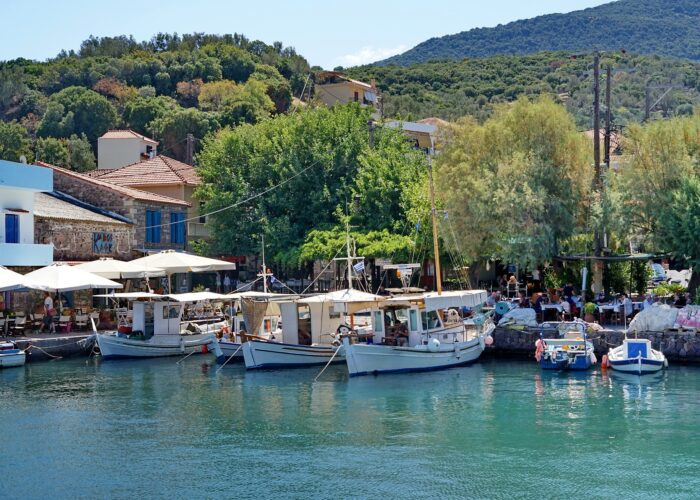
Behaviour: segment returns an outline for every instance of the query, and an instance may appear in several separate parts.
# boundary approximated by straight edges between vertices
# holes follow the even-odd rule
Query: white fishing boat
[[[354,332],[343,336],[343,343],[347,365],[350,376],[385,373],[412,372],[444,369],[473,363],[478,359],[491,339],[489,335],[495,327],[487,315],[478,315],[474,330],[467,328],[462,312],[483,306],[487,298],[487,292],[483,290],[442,292],[442,288],[435,202],[431,162],[428,171],[430,180],[431,210],[435,264],[436,292],[390,299],[372,310],[373,335],[364,342],[352,342],[356,338]]]
[[[667,367],[668,363],[663,353],[659,351],[652,349],[651,341],[647,339],[631,339],[625,338],[622,345],[609,350],[607,357],[607,364],[614,370],[625,373],[640,375],[656,373]]]
[[[95,333],[96,341],[103,359],[136,358],[146,358],[183,355],[212,351],[218,359],[224,357],[214,333],[192,334],[180,331],[184,300],[178,301],[175,295],[167,297],[148,293],[132,293],[130,294],[114,294],[109,296],[116,298],[128,298],[131,302],[133,314],[132,322],[128,330],[101,334]]]
[[[343,343],[348,370],[351,376],[370,374],[410,372],[436,370],[471,364],[479,358],[495,325],[484,315],[478,315],[473,319],[474,329],[468,329],[460,313],[465,308],[477,308],[487,300],[487,292],[483,290],[472,290],[392,297],[372,310],[372,331],[365,342],[354,342],[356,337],[353,332],[343,336]]]
[[[24,351],[16,347],[14,343],[10,342],[0,342],[0,368],[18,367],[24,365],[26,361],[26,355]]]

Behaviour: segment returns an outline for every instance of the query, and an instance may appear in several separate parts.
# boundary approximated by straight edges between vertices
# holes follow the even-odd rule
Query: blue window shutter
[[[147,209],[146,214],[146,242],[148,243],[152,243],[153,231],[151,225],[152,227],[153,221],[153,212]]]
[[[153,232],[153,237],[154,243],[161,243],[161,226],[160,228],[161,220],[161,215],[160,211],[154,211],[153,215],[154,220],[153,225],[154,225]]]

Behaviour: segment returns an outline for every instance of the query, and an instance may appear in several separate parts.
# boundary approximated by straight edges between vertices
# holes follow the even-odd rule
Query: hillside
[[[514,22],[492,28],[480,28],[428,40],[405,52],[377,63],[381,65],[407,65],[436,60],[455,60],[502,55],[528,54],[543,51],[590,51],[595,49],[616,51],[622,48],[634,53],[663,55],[700,61],[700,3],[696,0],[619,0],[596,7],[564,14],[552,14]]]
[[[449,120],[471,114],[481,120],[489,116],[494,106],[499,103],[512,101],[521,95],[534,96],[544,93],[555,95],[575,117],[579,127],[585,128],[591,125],[592,93],[592,57],[571,58],[569,52],[544,52],[525,56],[499,56],[483,59],[467,59],[460,61],[428,62],[407,67],[370,65],[347,70],[351,77],[366,81],[375,79],[382,95],[385,116],[417,119],[434,116]],[[632,121],[641,121],[644,116],[646,82],[655,85],[672,84],[685,87],[669,93],[655,109],[655,116],[669,116],[692,113],[692,105],[700,104],[700,63],[669,58],[624,54],[611,54],[601,60],[603,65],[611,64],[614,69],[612,92],[612,115],[616,124],[621,127]],[[663,90],[654,89],[654,96],[660,96]]]
[[[77,52],[62,51],[57,57],[44,62],[22,59],[0,62],[0,158],[15,160],[21,155],[81,170],[94,167],[94,155],[90,156],[98,137],[109,129],[126,127],[161,140],[160,152],[182,160],[186,154],[184,142],[187,132],[195,135],[197,148],[207,134],[224,126],[256,122],[273,115],[283,113],[290,107],[293,94],[301,91],[309,71],[309,63],[291,47],[284,47],[279,41],[271,45],[241,35],[169,34],[162,33],[143,43],[126,36],[91,38],[83,42]],[[80,161],[72,157],[76,147],[85,153]]]

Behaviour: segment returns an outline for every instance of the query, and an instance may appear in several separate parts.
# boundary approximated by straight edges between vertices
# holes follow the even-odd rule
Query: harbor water
[[[2,424],[0,463],[0,494],[4,498],[372,498],[461,497],[484,498],[562,498],[566,497],[693,498],[700,492],[700,397],[700,368],[673,366],[661,376],[641,379],[593,370],[587,373],[541,373],[534,362],[484,360],[472,366],[440,372],[348,378],[344,366],[332,366],[314,383],[318,369],[248,372],[240,365],[226,367],[217,374],[211,356],[193,356],[178,364],[172,359],[101,362],[95,359],[50,361],[0,371],[0,420]]]

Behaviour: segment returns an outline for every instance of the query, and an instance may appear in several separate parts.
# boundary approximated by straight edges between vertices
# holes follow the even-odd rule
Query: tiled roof
[[[112,170],[98,177],[105,181],[123,186],[177,185],[200,185],[201,181],[194,167],[163,155],[159,155],[152,159]]]
[[[43,218],[84,222],[97,222],[121,225],[128,225],[124,221],[96,212],[100,210],[94,207],[95,211],[83,207],[86,206],[91,206],[85,203],[80,203],[84,206],[79,206],[69,201],[70,197],[63,196],[59,193],[36,193],[34,199],[34,216]]]
[[[83,173],[92,178],[98,178],[107,173],[111,172],[116,169],[97,169],[89,171]]]
[[[128,139],[137,138],[153,144],[160,144],[153,139],[149,138],[129,129],[116,129],[114,130],[109,130],[99,138],[106,139]]]
[[[401,121],[390,121],[385,123],[385,126],[389,128],[398,128],[408,132],[423,133],[432,135],[436,133],[437,129],[435,125],[424,123]]]
[[[60,167],[43,162],[37,160],[36,165],[52,169],[62,175],[79,179],[97,186],[111,190],[133,199],[150,202],[161,203],[184,206],[192,206],[188,202],[169,197],[132,188],[104,181],[100,179],[94,178]]]

